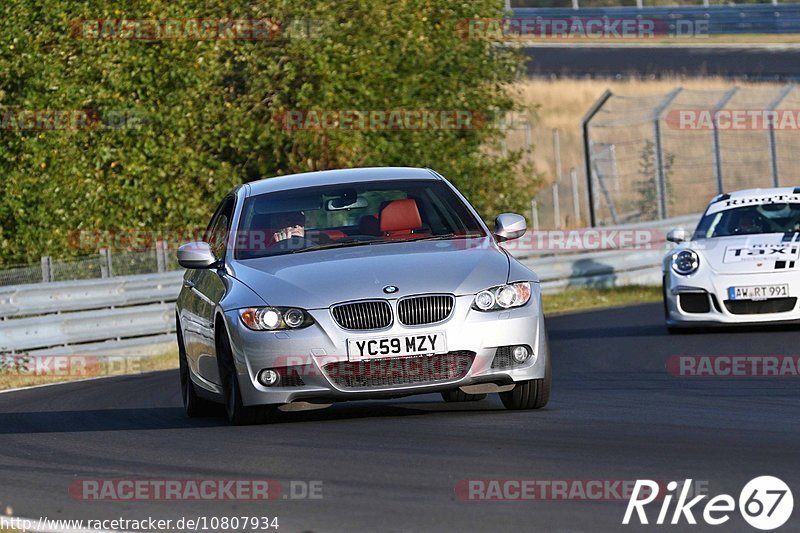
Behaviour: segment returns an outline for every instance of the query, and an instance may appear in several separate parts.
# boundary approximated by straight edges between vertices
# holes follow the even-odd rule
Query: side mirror
[[[509,241],[523,236],[527,230],[527,225],[524,217],[520,215],[512,213],[504,213],[496,216],[494,235],[499,242]]]
[[[213,253],[209,244],[203,241],[197,241],[188,243],[180,246],[177,252],[177,259],[180,266],[189,269],[202,269],[209,268],[218,262]]]
[[[688,241],[692,238],[688,230],[681,228],[677,228],[679,229],[674,229],[668,232],[666,237],[667,241],[675,243],[680,243]]]

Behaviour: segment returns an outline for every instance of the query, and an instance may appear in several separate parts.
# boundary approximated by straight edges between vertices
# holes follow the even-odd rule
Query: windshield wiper
[[[435,240],[440,240],[452,238],[456,237],[455,233],[446,233],[448,234],[434,235],[426,236],[413,239],[409,239],[409,241]]]
[[[291,251],[291,253],[296,253],[301,252],[335,248],[354,246],[366,244],[369,244],[374,241],[367,241],[356,240],[352,241],[342,241],[330,243],[322,244],[315,245],[294,250]]]
[[[429,240],[435,240],[458,239],[479,239],[484,236],[478,235],[470,235],[472,234],[459,235],[452,233],[446,233],[448,234],[434,235],[421,237],[413,239],[407,239],[398,242],[411,242]]]

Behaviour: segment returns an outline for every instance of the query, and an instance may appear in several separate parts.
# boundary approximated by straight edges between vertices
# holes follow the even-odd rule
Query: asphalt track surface
[[[587,76],[604,78],[619,76],[655,77],[694,76],[714,76],[763,80],[800,80],[800,48],[744,46],[709,47],[695,46],[640,46],[594,47],[582,46],[540,46],[523,48],[523,52],[533,60],[528,62],[528,74],[532,76]]]
[[[763,475],[777,475],[794,488],[795,503],[800,502],[800,396],[797,379],[691,379],[671,377],[665,370],[665,360],[672,355],[797,355],[800,331],[736,331],[668,336],[661,323],[661,306],[653,304],[549,318],[554,364],[554,390],[550,405],[542,411],[512,412],[504,410],[496,397],[470,404],[446,404],[433,395],[394,400],[340,404],[324,411],[297,413],[274,425],[229,428],[221,419],[188,420],[180,406],[177,370],[70,384],[0,395],[0,503],[12,506],[17,516],[59,518],[168,518],[241,515],[278,516],[281,531],[723,531],[755,531],[736,512],[725,526],[620,526],[626,502],[554,501],[463,501],[453,490],[460,479],[602,480],[682,480],[688,478],[707,482],[710,494],[737,494],[749,479]],[[258,502],[84,501],[70,497],[67,489],[75,479],[239,479],[322,480],[323,499]],[[800,531],[800,513],[796,504],[792,519],[778,531]],[[659,510],[649,510],[651,522]]]

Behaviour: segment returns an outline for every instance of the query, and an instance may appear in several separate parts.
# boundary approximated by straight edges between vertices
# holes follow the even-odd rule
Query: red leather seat
[[[421,228],[422,223],[420,214],[415,199],[393,200],[383,208],[380,213],[380,231],[383,236],[390,237],[401,237],[413,234],[415,230]]]

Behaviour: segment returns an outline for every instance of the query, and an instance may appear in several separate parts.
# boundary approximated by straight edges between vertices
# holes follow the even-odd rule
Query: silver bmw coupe
[[[201,241],[184,244],[178,251],[178,261],[186,270],[176,312],[182,394],[188,416],[206,416],[215,412],[215,404],[224,404],[229,421],[237,425],[267,421],[277,412],[324,408],[337,401],[389,398],[436,392],[449,402],[482,400],[489,393],[497,393],[508,409],[536,409],[547,405],[551,387],[551,366],[538,278],[497,244],[523,235],[527,229],[523,216],[501,213],[491,233],[473,208],[454,186],[433,170],[412,168],[362,168],[314,172],[273,178],[238,186],[220,202]]]

